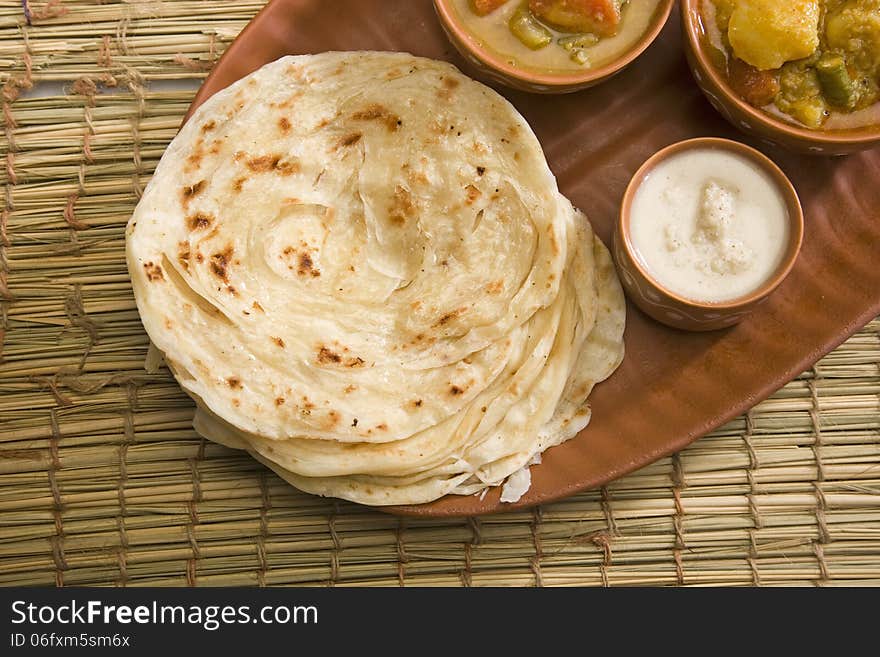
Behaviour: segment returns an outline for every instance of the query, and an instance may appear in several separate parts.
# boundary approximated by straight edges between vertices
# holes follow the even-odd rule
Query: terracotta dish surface
[[[573,440],[545,452],[542,465],[532,467],[532,488],[515,504],[501,504],[497,488],[483,498],[450,496],[426,505],[389,509],[397,513],[426,516],[471,515],[526,508],[601,485],[674,452],[756,404],[811,365],[880,313],[880,267],[876,267],[880,242],[880,149],[842,158],[804,158],[760,144],[759,148],[780,165],[799,191],[807,224],[801,254],[790,275],[760,308],[733,328],[707,333],[682,332],[657,323],[630,304],[628,308],[625,359],[618,371],[591,395],[593,418],[589,427]],[[521,111],[537,133],[563,193],[587,213],[600,237],[610,245],[622,197],[633,174],[650,155],[675,141],[698,136],[739,136],[708,104],[688,74],[678,21],[671,21],[646,54],[606,84],[575,94],[548,97],[499,89]],[[331,9],[324,0],[274,0],[249,24],[219,62],[196,97],[193,108],[220,89],[279,56],[335,50],[399,50],[453,62],[466,73],[481,79],[448,42],[429,0],[337,0]]]
[[[845,130],[812,130],[772,116],[748,103],[732,90],[723,76],[711,63],[701,43],[706,35],[700,12],[700,5],[707,0],[681,0],[681,14],[684,33],[684,45],[693,76],[713,106],[734,125],[750,134],[795,151],[810,154],[838,155],[856,152],[880,145],[880,124]]]
[[[659,5],[647,30],[633,46],[616,59],[602,66],[584,68],[582,72],[562,74],[527,70],[511,65],[506,58],[481,45],[479,40],[459,19],[450,0],[433,0],[438,17],[451,42],[467,61],[488,78],[516,89],[538,93],[568,93],[584,89],[600,83],[616,74],[642,54],[659,34],[667,21],[674,5],[674,0],[663,0]]]
[[[649,158],[637,171],[625,192],[614,237],[613,251],[622,283],[629,298],[641,309],[656,320],[673,327],[686,330],[705,331],[729,327],[741,321],[768,297],[785,279],[795,264],[802,242],[804,230],[803,213],[796,190],[781,169],[763,153],[737,141],[705,137],[681,141],[662,149]],[[642,265],[633,244],[630,228],[633,199],[645,178],[662,162],[670,157],[691,149],[710,149],[725,150],[751,160],[773,180],[786,202],[789,222],[788,243],[782,260],[773,275],[757,289],[744,297],[721,303],[701,303],[678,295],[662,286]]]

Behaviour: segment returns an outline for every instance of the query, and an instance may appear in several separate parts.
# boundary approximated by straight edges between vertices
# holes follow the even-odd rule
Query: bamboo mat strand
[[[164,367],[144,369],[150,347],[138,317],[125,268],[123,229],[165,146],[174,135],[194,91],[168,87],[168,81],[192,81],[192,90],[261,5],[262,1],[132,0],[27,2],[0,0],[0,78],[4,131],[0,151],[0,585],[209,586],[213,585],[492,586],[761,585],[880,585],[880,319],[875,321],[767,401],[683,451],[603,488],[530,511],[473,519],[400,519],[354,505],[300,494],[248,457],[200,439],[191,428],[193,406]]]

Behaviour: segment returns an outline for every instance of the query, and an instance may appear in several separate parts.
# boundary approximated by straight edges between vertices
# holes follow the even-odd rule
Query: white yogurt
[[[666,158],[655,167],[641,183],[633,198],[630,221],[631,240],[643,268],[662,286],[676,295],[700,302],[722,303],[748,295],[767,281],[779,267],[787,247],[789,223],[786,201],[772,178],[750,159],[725,150],[708,147],[686,150]]]

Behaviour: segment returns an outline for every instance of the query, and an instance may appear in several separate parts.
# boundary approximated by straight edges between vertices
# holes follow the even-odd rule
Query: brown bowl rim
[[[818,145],[867,145],[880,140],[880,123],[863,127],[826,130],[813,130],[778,119],[758,108],[753,107],[733,91],[718,70],[709,62],[708,57],[700,45],[695,24],[703,22],[699,4],[705,0],[681,0],[680,11],[687,48],[694,55],[702,74],[706,75],[723,94],[726,101],[732,103],[754,121],[762,125],[767,130],[782,133],[789,137]]]
[[[676,0],[661,0],[649,27],[638,41],[630,48],[617,58],[599,68],[588,69],[581,73],[563,74],[547,74],[516,68],[492,53],[491,49],[481,46],[456,16],[456,12],[452,6],[452,0],[433,0],[436,13],[446,28],[454,33],[456,39],[464,45],[470,53],[486,66],[505,76],[531,84],[549,87],[565,87],[584,84],[601,80],[618,72],[637,58],[654,42],[668,21]]]
[[[617,228],[624,249],[632,264],[646,281],[664,295],[687,307],[707,311],[733,311],[745,308],[769,295],[789,274],[796,262],[802,244],[804,232],[804,217],[799,197],[791,181],[775,162],[758,150],[737,141],[714,137],[702,137],[676,142],[656,152],[644,162],[632,177],[625,191],[618,218]],[[783,258],[774,273],[760,286],[748,294],[725,302],[703,302],[687,298],[671,291],[662,284],[642,266],[630,236],[631,208],[635,194],[647,175],[661,162],[684,151],[700,148],[722,149],[749,158],[764,170],[773,179],[786,201],[789,222],[788,245]]]

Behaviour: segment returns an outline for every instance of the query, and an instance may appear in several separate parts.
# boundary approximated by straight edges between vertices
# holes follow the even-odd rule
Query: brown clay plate
[[[533,486],[517,504],[500,504],[498,489],[484,496],[448,496],[431,504],[390,509],[395,513],[429,516],[471,515],[528,507],[599,486],[680,449],[767,397],[880,313],[880,149],[838,159],[809,158],[780,151],[738,134],[710,107],[690,77],[682,48],[679,22],[674,12],[662,35],[635,63],[609,82],[574,95],[540,96],[499,89],[524,115],[538,135],[563,193],[588,214],[600,236],[609,244],[625,186],[641,163],[657,150],[675,141],[698,136],[719,136],[743,140],[766,152],[790,177],[801,195],[806,223],[802,253],[792,274],[761,308],[735,328],[704,334],[681,332],[658,324],[630,305],[625,336],[627,355],[619,370],[592,394],[593,423],[574,439],[545,453],[543,464],[532,468]],[[196,97],[193,109],[214,93],[279,56],[337,50],[396,50],[453,62],[467,74],[480,78],[454,51],[444,35],[429,0],[274,0],[250,23],[224,55]]]

